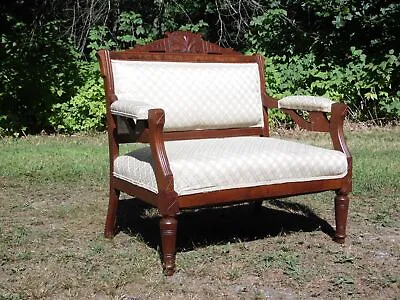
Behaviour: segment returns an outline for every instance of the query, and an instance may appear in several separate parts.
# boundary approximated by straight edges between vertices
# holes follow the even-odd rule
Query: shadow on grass
[[[280,200],[269,200],[268,203],[277,208],[271,208],[255,204],[240,204],[232,206],[206,208],[186,210],[181,213],[178,218],[177,251],[189,251],[195,248],[238,241],[248,241],[295,232],[308,232],[320,230],[332,238],[334,234],[334,230],[330,224],[316,215],[310,208],[304,205]],[[155,210],[140,200],[129,199],[120,201],[117,222],[118,230],[133,236],[139,236],[147,244],[155,249],[159,248],[160,242],[159,223],[160,217]]]

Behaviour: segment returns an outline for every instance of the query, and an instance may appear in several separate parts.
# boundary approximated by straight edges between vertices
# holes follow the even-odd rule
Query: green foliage
[[[290,26],[290,21],[287,17],[287,11],[280,8],[266,10],[264,14],[253,18],[250,23],[250,32],[246,34],[247,46],[257,53],[264,54],[275,53],[277,49],[285,49],[286,53],[293,53],[294,49],[293,50],[294,43],[289,43],[289,40],[293,40],[294,32]]]
[[[314,54],[310,53],[303,56],[298,55],[288,56],[278,56],[266,58],[266,74],[267,92],[277,98],[281,98],[285,96],[296,94],[310,94],[310,86],[313,81],[312,75],[317,69],[316,59]]]
[[[345,0],[322,1],[318,0],[308,1],[276,1],[266,4],[266,10],[260,15],[252,18],[246,38],[246,47],[250,53],[258,52],[268,57],[266,70],[267,86],[270,94],[278,98],[293,94],[323,95],[348,104],[351,110],[351,118],[356,121],[372,120],[380,124],[400,119],[399,63],[400,43],[396,41],[397,29],[396,21],[400,16],[400,4],[388,2],[367,1],[357,2]],[[288,117],[278,111],[271,111],[270,118],[272,123],[288,122]]]
[[[124,49],[128,46],[133,46],[136,44],[143,44],[149,42],[149,38],[143,25],[143,21],[140,14],[139,14],[132,11],[128,12],[121,12],[119,19],[119,34],[116,39],[118,40],[129,45],[122,45]]]
[[[86,78],[84,85],[79,88],[75,96],[66,102],[54,104],[52,108],[53,114],[49,117],[49,122],[57,132],[67,133],[71,133],[83,131],[93,131],[104,130],[105,126],[105,105],[103,83],[99,75],[98,64],[96,63],[82,63],[81,72],[85,74]]]
[[[399,100],[399,86],[395,83],[399,81],[394,77],[397,76],[396,71],[400,65],[399,56],[396,56],[392,50],[379,61],[370,60],[363,52],[352,47],[349,62],[346,66],[342,67],[331,64],[327,65],[320,65],[320,69],[327,68],[316,73],[314,82],[311,84],[311,88],[314,93],[323,93],[332,98],[339,101],[343,101],[348,104],[352,110],[352,115],[355,120],[365,120],[369,119],[376,120],[400,119]]]
[[[312,52],[321,59],[326,58],[330,61],[335,60],[337,64],[346,59],[346,54],[351,45],[355,45],[368,56],[385,55],[390,49],[394,49],[396,53],[400,52],[400,48],[397,39],[398,26],[397,21],[400,17],[400,3],[393,3],[393,1],[379,1],[367,0],[363,1],[339,0],[324,1],[320,0],[313,0],[303,1],[296,0],[292,1],[274,1],[264,4],[263,13],[252,17],[244,47],[260,50],[264,49],[269,56],[295,54],[304,54]]]
[[[111,39],[107,38],[108,33],[109,35],[108,28],[105,26],[97,26],[92,28],[89,32],[88,39],[87,49],[90,49],[90,58],[94,60],[97,52],[100,49],[111,49],[116,47],[116,42]]]
[[[100,76],[98,65],[95,55],[99,49],[122,49],[135,46],[137,44],[142,44],[150,42],[153,38],[153,34],[148,32],[149,28],[144,25],[140,14],[132,12],[121,12],[119,19],[118,34],[114,40],[106,26],[97,26],[92,28],[89,33],[87,49],[90,49],[90,62],[79,61],[79,76],[84,82],[77,90],[75,94],[68,101],[54,104],[52,107],[52,113],[49,118],[50,125],[58,132],[67,133],[71,133],[83,131],[89,131],[104,130],[105,126],[105,101],[103,87],[103,81]]]
[[[124,11],[120,13],[117,25],[116,33],[114,34],[110,31],[108,27],[104,25],[96,26],[92,27],[89,32],[87,48],[92,50],[90,52],[90,57],[94,60],[96,52],[100,49],[125,49],[136,46],[137,44],[142,45],[151,42],[156,36],[154,28],[148,24],[145,25],[141,15],[131,11]]]
[[[61,38],[57,33],[59,22],[53,22],[44,24],[39,32],[32,36],[26,24],[9,17],[8,22],[12,30],[9,34],[1,34],[0,61],[0,134],[13,134],[18,135],[24,132],[35,132],[49,128],[47,117],[51,107],[55,103],[61,102],[73,95],[80,83],[79,79],[76,75],[78,71],[77,60],[79,56],[70,42],[66,39]]]
[[[23,1],[0,3],[0,17],[4,20],[0,33],[0,136],[9,135],[16,136],[43,131],[72,132],[84,130],[100,130],[104,128],[102,85],[95,67],[95,54],[99,48],[114,49],[124,49],[149,42],[160,37],[167,31],[186,30],[202,33],[206,39],[253,53],[263,53],[267,58],[267,86],[270,93],[278,98],[291,94],[325,95],[350,105],[352,119],[357,120],[375,120],[387,122],[400,119],[400,89],[398,26],[397,21],[400,17],[400,3],[367,0],[358,2],[348,0],[266,1],[233,2],[224,0],[212,2],[196,1],[158,1],[150,2],[142,0],[131,2],[112,1],[105,5],[82,0],[77,2],[58,2],[34,3]],[[287,115],[273,111],[270,116],[273,123],[287,122]]]
[[[267,59],[266,70],[267,89],[270,94],[278,98],[293,94],[312,95],[324,95],[336,101],[348,104],[351,110],[351,117],[356,121],[372,120],[385,122],[389,120],[400,119],[400,92],[398,84],[398,69],[400,65],[400,57],[391,50],[381,61],[369,59],[363,52],[352,47],[347,64],[343,66],[338,65],[332,62],[328,63],[319,63],[315,55],[311,53],[305,55],[281,56],[277,56]],[[278,120],[283,121],[278,115]]]
[[[209,27],[208,23],[207,23],[202,20],[195,24],[189,24],[183,25],[178,29],[184,31],[189,31],[197,33],[205,33],[207,28]]]

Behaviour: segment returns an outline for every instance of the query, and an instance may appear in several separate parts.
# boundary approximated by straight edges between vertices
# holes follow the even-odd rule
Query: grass
[[[0,145],[2,153],[2,157],[0,161],[0,176],[41,184],[46,183],[73,183],[83,181],[100,182],[105,184],[108,171],[108,166],[107,159],[108,157],[105,137],[99,135],[94,137],[86,136],[73,136],[69,137],[59,136],[46,137],[40,136],[31,136],[25,139],[3,139]]]
[[[159,255],[158,220],[153,211],[132,200],[121,200],[121,205],[127,213],[120,215],[124,230],[111,241],[103,239],[102,233],[107,201],[108,151],[105,135],[85,136],[33,136],[23,139],[4,139],[0,141],[0,291],[0,299],[218,299],[307,299],[312,297],[322,299],[395,299],[400,295],[399,246],[400,211],[398,206],[400,191],[400,127],[348,130],[347,138],[354,158],[354,185],[351,201],[348,230],[349,236],[345,245],[334,244],[324,231],[327,222],[333,225],[332,192],[265,202],[259,215],[254,215],[249,205],[186,212],[180,216],[177,261],[178,270],[173,278],[167,278],[162,275]],[[303,133],[301,138],[304,142],[327,146],[330,140],[321,134]],[[300,138],[299,133],[285,132],[284,138]]]

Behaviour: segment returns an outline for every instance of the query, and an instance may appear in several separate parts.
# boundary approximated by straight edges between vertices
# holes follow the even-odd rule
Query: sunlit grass
[[[22,180],[28,180],[34,183],[57,182],[99,182],[104,183],[108,173],[108,159],[106,139],[104,135],[93,137],[85,137],[43,136],[31,136],[21,139],[3,139],[0,143],[0,151],[2,154],[0,160],[0,176]]]

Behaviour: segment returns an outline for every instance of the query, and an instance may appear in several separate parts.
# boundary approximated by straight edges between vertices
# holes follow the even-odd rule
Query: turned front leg
[[[166,275],[171,276],[175,271],[176,242],[177,228],[177,221],[175,217],[171,216],[163,216],[160,221],[160,227],[162,248],[163,262],[163,267]]]
[[[335,210],[336,230],[334,240],[335,242],[340,243],[344,243],[346,236],[346,229],[348,212],[349,204],[349,198],[347,193],[343,193],[339,191],[337,194],[335,198]]]

